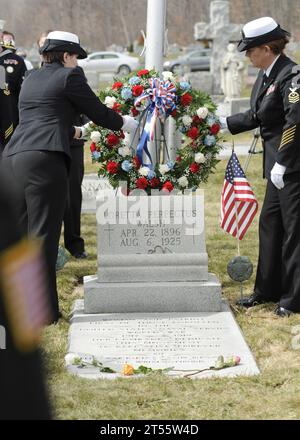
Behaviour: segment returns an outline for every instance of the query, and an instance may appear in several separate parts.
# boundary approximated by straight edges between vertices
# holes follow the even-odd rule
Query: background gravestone
[[[241,38],[241,33],[242,25],[230,23],[230,6],[228,1],[222,1],[216,0],[211,2],[210,7],[210,23],[200,22],[196,23],[194,27],[194,36],[196,40],[210,43],[212,47],[211,62],[211,66],[210,70],[213,78],[213,89],[211,93],[218,95],[222,93],[221,88],[221,70],[222,58],[226,52],[228,43],[231,42],[238,42]]]

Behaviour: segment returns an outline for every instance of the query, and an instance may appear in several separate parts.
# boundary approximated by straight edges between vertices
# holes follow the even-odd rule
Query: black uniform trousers
[[[80,253],[84,252],[84,241],[81,235],[81,216],[82,194],[81,188],[84,172],[84,156],[83,145],[78,146],[71,146],[71,156],[72,158],[69,175],[69,188],[66,207],[63,221],[64,223],[64,243],[67,250],[72,254]]]
[[[257,273],[254,291],[269,301],[279,302],[279,306],[283,307],[291,311],[300,312],[300,267],[299,263],[300,259],[300,172],[293,173],[284,175],[284,181],[285,185],[283,189],[279,190],[268,180],[265,197],[260,217],[259,230],[259,255]]]
[[[68,172],[66,162],[67,157],[64,153],[34,150],[36,151],[25,151],[3,158],[3,166],[10,171],[14,179],[18,186],[20,196],[16,203],[16,207],[22,231],[28,235],[42,238],[49,273],[50,291],[50,298],[53,310],[53,320],[56,321],[59,316],[58,300],[56,280],[56,263],[58,251],[58,247],[66,201],[68,180]]]

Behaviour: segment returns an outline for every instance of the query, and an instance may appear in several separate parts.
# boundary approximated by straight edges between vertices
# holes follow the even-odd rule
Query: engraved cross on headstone
[[[229,42],[238,42],[241,38],[241,33],[242,25],[230,23],[229,1],[222,1],[216,0],[211,2],[210,7],[210,23],[200,22],[196,23],[194,27],[194,36],[197,41],[207,41],[212,42],[211,69],[211,73],[213,77],[213,94],[222,94],[220,83],[221,69],[222,59],[227,51],[227,46]]]

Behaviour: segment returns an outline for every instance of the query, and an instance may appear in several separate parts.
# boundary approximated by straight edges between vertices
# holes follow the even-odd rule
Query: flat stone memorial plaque
[[[186,313],[139,313],[105,314],[99,315],[83,314],[83,300],[77,300],[70,328],[69,341],[69,353],[75,353],[91,363],[93,356],[104,365],[118,372],[114,374],[102,373],[95,367],[89,366],[82,368],[72,365],[67,366],[70,372],[86,378],[109,378],[124,377],[121,373],[122,365],[126,362],[137,368],[140,364],[157,370],[172,367],[174,369],[166,373],[170,376],[181,377],[194,371],[204,369],[214,365],[217,358],[222,354],[224,358],[238,355],[241,359],[240,365],[220,370],[209,370],[190,377],[201,378],[214,376],[227,377],[259,374],[258,368],[227,303],[222,301],[222,312]]]

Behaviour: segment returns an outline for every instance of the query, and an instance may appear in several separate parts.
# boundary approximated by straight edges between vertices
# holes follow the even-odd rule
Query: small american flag
[[[224,231],[241,240],[244,236],[254,217],[258,209],[258,203],[242,169],[237,157],[233,151],[232,154],[227,165],[221,199],[221,227]]]

